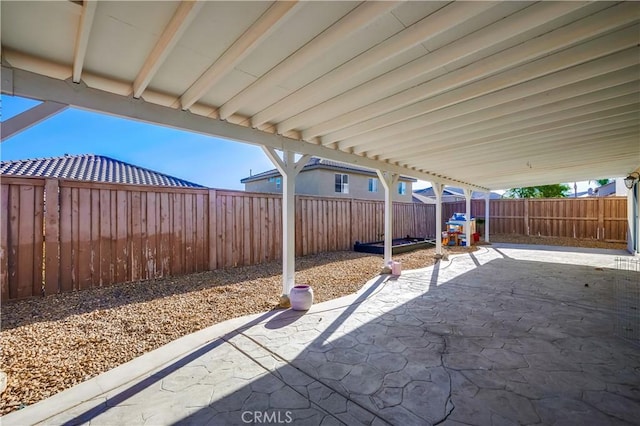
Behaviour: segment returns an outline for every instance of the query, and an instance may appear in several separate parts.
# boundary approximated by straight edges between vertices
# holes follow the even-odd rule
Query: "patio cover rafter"
[[[73,81],[77,83],[80,82],[85,58],[95,14],[98,4],[97,0],[84,0],[82,7],[82,12],[80,20],[80,24],[78,29],[75,47],[73,67]]]
[[[172,108],[146,102],[142,99],[137,99],[84,86],[9,67],[2,66],[2,93],[45,101],[54,99],[61,103],[80,108],[189,131],[241,142],[271,147],[284,151],[291,151],[349,163],[374,170],[380,169],[425,180],[445,183],[451,185],[475,188],[484,192],[488,189],[474,184],[418,170],[410,169],[364,157],[335,150],[325,147],[265,132],[239,125],[209,118]]]
[[[316,124],[306,129],[302,135],[306,139],[343,128],[347,119],[340,116],[355,108],[359,108],[378,100],[378,94],[397,86],[407,80],[412,80],[443,68],[456,61],[474,54],[479,50],[486,49],[507,39],[543,24],[552,16],[556,16],[573,11],[580,3],[568,4],[549,4],[532,6],[534,13],[521,11],[478,32],[470,35],[394,70],[331,99],[327,99],[322,103],[282,122],[278,129],[282,131],[298,127],[312,119]],[[449,27],[455,23],[464,23],[465,14],[458,13],[453,23],[451,18],[432,15],[427,18],[438,18],[441,23],[445,18]],[[486,7],[492,3],[477,2],[472,7]],[[445,9],[461,5],[458,3],[453,3]],[[475,10],[476,14],[483,10]]]
[[[244,34],[233,43],[234,44],[218,58],[215,63],[210,66],[204,74],[198,78],[180,98],[180,102],[182,109],[188,109],[195,103],[212,87],[225,76],[243,59],[259,46],[259,44],[289,18],[296,9],[297,1],[275,2]]]
[[[382,61],[386,61],[403,52],[440,34],[451,25],[452,19],[462,23],[476,14],[494,5],[488,2],[479,2],[469,4],[452,3],[404,30],[396,34],[375,47],[365,52],[296,92],[272,105],[252,117],[252,123],[254,127],[264,123],[280,115],[294,116],[320,101],[324,100],[333,93],[337,92],[345,80],[353,78],[357,74],[363,72]],[[285,120],[278,125],[278,132],[282,134],[294,128],[295,124]]]
[[[365,2],[356,7],[353,11],[338,21],[324,32],[288,58],[269,71],[220,107],[220,118],[226,119],[271,87],[280,83],[287,77],[312,61],[316,57],[325,53],[333,46],[341,41],[344,37],[348,37],[359,29],[369,24],[399,4],[395,1],[388,2]]]
[[[491,76],[482,80],[460,87],[444,82],[456,78],[456,73],[447,74],[415,88],[412,88],[353,112],[353,120],[347,114],[339,118],[345,128],[322,137],[323,144],[339,142],[342,149],[372,140],[380,140],[395,132],[408,130],[404,123],[419,122],[422,116],[447,107],[464,109],[468,101],[481,100],[490,106],[538,93],[547,88],[560,87],[574,80],[566,80],[574,76],[576,72],[572,67],[582,67],[585,71],[584,79],[593,76],[587,73],[593,68],[593,73],[601,69],[612,71],[637,64],[639,27],[635,26],[611,35],[579,46],[572,51],[549,56]],[[473,68],[459,70],[469,78],[478,71]],[[451,91],[444,91],[443,87],[451,87]],[[438,90],[438,94],[434,96],[434,90]]]
[[[151,52],[145,61],[133,84],[133,95],[136,99],[141,96],[162,64],[166,59],[172,50],[204,5],[204,1],[183,0],[178,7],[171,20],[167,26]]]

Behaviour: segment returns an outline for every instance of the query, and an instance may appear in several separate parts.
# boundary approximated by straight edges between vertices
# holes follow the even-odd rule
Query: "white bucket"
[[[399,276],[401,275],[401,264],[400,262],[392,261],[391,264],[391,271],[392,275]]]

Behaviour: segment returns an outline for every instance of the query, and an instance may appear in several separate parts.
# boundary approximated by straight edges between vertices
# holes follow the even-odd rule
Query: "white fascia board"
[[[284,151],[290,151],[347,163],[375,170],[379,169],[405,175],[432,182],[440,182],[452,185],[476,188],[482,192],[490,189],[463,181],[411,169],[332,149],[327,147],[264,132],[251,128],[194,114],[190,112],[150,103],[143,100],[111,93],[88,87],[82,83],[78,84],[55,79],[20,69],[2,66],[2,93],[17,96],[45,101],[49,100],[79,108],[183,130],[189,131],[230,140],[275,148]]]

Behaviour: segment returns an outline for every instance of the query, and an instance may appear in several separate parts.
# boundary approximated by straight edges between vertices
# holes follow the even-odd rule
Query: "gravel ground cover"
[[[8,374],[7,388],[0,399],[0,415],[37,402],[183,336],[227,319],[277,308],[281,287],[281,263],[277,261],[263,264],[125,284],[8,303],[2,307],[0,336],[2,344],[0,363],[2,370]],[[296,282],[312,285],[317,303],[353,293],[381,270],[381,256],[344,251],[307,256],[296,260]],[[625,248],[626,244],[615,244],[584,240],[492,235],[492,241],[502,242],[610,248]],[[434,263],[435,249],[430,248],[394,256],[402,265],[403,270],[426,267]],[[449,253],[467,252],[472,249],[461,247],[447,247]]]
[[[558,246],[613,249],[621,249],[625,250],[627,247],[627,243],[613,243],[599,240],[587,239],[577,239],[566,237],[525,236],[521,235],[505,234],[491,234],[490,237],[491,242],[497,242],[523,244],[549,245]]]
[[[263,264],[132,283],[7,303],[2,307],[0,336],[2,341],[1,368],[8,376],[7,387],[0,401],[0,415],[39,401],[128,361],[180,337],[228,319],[277,308],[281,289],[281,263],[277,261]],[[302,257],[296,260],[296,282],[313,285],[316,303],[354,293],[379,272],[382,265],[381,256],[344,251]],[[414,269],[428,266],[434,263],[435,248],[402,254],[393,258],[401,262],[403,269]],[[448,252],[464,252],[470,249],[455,247]]]

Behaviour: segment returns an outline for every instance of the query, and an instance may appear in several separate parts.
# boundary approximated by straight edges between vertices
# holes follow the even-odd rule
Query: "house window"
[[[347,194],[349,193],[348,188],[348,175],[346,174],[335,174],[335,192],[338,193],[343,193]]]
[[[378,192],[378,179],[374,178],[369,178],[368,183],[368,191],[371,192]]]
[[[276,189],[280,189],[281,187],[281,177],[269,177],[268,180],[269,183],[275,183],[276,187]]]
[[[398,187],[398,194],[403,195],[407,194],[406,193],[406,183],[404,182],[399,182]]]

